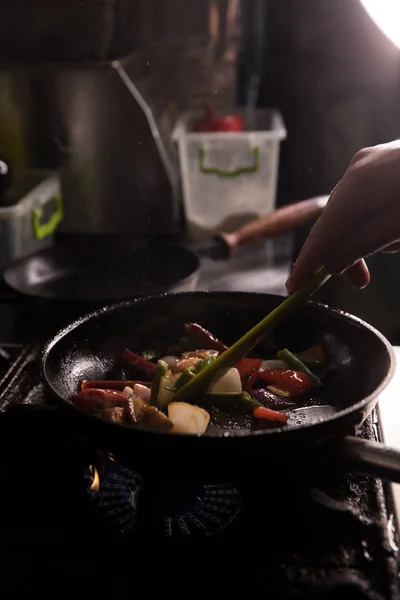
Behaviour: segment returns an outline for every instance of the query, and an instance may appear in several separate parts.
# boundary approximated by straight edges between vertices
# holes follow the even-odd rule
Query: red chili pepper
[[[205,329],[197,323],[188,323],[185,327],[187,334],[192,341],[197,344],[202,348],[207,349],[212,349],[216,350],[221,353],[227,350],[227,346],[222,342],[213,336],[209,331]]]
[[[126,387],[133,388],[135,384],[143,385],[149,387],[150,382],[146,382],[133,380],[102,380],[88,381],[84,380],[81,385],[81,389],[83,390],[95,388],[96,389],[106,389],[122,391]]]
[[[135,377],[135,375],[144,377],[148,381],[152,381],[156,368],[156,364],[149,361],[140,356],[135,354],[128,349],[126,349],[121,353],[121,357],[127,366],[129,366],[132,373]]]
[[[280,388],[291,393],[291,395],[296,396],[302,394],[312,387],[312,383],[310,379],[306,374],[294,370],[274,369],[269,370],[265,370],[258,373],[259,378],[269,383],[275,384]]]
[[[91,388],[80,391],[73,399],[73,403],[84,409],[92,411],[97,411],[115,407],[118,406],[122,407],[126,404],[127,398],[120,391],[109,389],[98,389]]]
[[[257,419],[264,419],[282,422],[282,423],[286,423],[288,420],[288,415],[284,413],[277,411],[264,407],[256,407],[253,412],[253,417]]]
[[[251,391],[255,383],[258,378],[258,373],[261,367],[262,363],[262,359],[242,358],[235,366],[239,373],[244,391]]]

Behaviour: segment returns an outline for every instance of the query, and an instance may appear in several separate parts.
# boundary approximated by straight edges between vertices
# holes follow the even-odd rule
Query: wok
[[[234,341],[281,302],[282,298],[273,295],[236,292],[196,292],[163,295],[137,299],[101,309],[75,321],[61,331],[46,344],[41,359],[41,372],[46,391],[69,415],[71,427],[79,427],[98,448],[113,455],[122,463],[143,474],[158,473],[179,478],[204,477],[208,479],[260,475],[260,470],[268,474],[273,466],[289,462],[304,470],[306,466],[322,456],[356,470],[400,481],[400,454],[380,444],[358,439],[354,435],[375,405],[381,392],[388,384],[395,369],[395,356],[389,342],[374,328],[359,319],[327,306],[310,302],[279,326],[258,349],[262,356],[271,356],[283,346],[297,352],[322,339],[329,353],[332,369],[327,375],[319,397],[312,402],[317,407],[300,409],[292,415],[287,426],[255,431],[242,429],[239,421],[226,430],[226,423],[217,421],[216,427],[202,437],[154,433],[104,421],[73,406],[70,400],[83,379],[108,379],[119,353],[126,347],[139,351],[159,341],[174,345],[182,334],[183,324],[192,321],[199,322],[228,344]]]
[[[228,259],[239,247],[264,237],[272,237],[291,230],[319,216],[327,203],[328,196],[320,196],[286,206],[248,223],[235,231],[222,234],[213,239],[205,240],[191,248],[167,241],[159,241],[144,237],[104,236],[76,236],[56,242],[55,246],[17,261],[4,269],[3,278],[10,287],[20,293],[37,298],[103,304],[131,298],[138,295],[157,294],[172,291],[190,291],[195,288],[198,278],[201,254],[221,259]]]

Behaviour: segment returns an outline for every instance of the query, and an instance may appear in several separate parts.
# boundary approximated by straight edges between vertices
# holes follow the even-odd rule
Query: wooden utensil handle
[[[329,196],[318,196],[289,205],[278,209],[268,214],[258,218],[248,223],[234,232],[225,233],[220,235],[230,249],[231,255],[241,246],[264,237],[271,237],[282,234],[302,225],[315,218],[319,217],[328,202]]]

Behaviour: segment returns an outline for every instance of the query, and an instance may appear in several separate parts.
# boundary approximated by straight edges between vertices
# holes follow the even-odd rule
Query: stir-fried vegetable
[[[121,358],[125,366],[129,368],[133,375],[141,378],[148,381],[152,381],[156,368],[155,364],[132,352],[128,349],[125,349],[121,354]]]
[[[252,416],[256,420],[273,421],[286,424],[289,416],[283,411],[291,411],[311,389],[322,384],[312,369],[321,374],[321,368],[326,362],[325,350],[320,346],[314,346],[296,355],[286,349],[280,351],[277,358],[262,359],[247,357],[241,359],[216,379],[200,396],[184,396],[184,386],[205,368],[216,361],[219,354],[228,350],[226,345],[197,323],[191,323],[186,326],[186,334],[202,349],[192,349],[188,340],[183,344],[183,353],[179,347],[170,347],[158,362],[151,362],[148,358],[156,359],[155,352],[151,351],[139,355],[126,348],[121,354],[122,364],[132,379],[114,379],[82,382],[81,389],[72,400],[76,405],[114,423],[125,423],[140,428],[166,433],[205,434],[210,421],[210,414],[214,409],[233,415]]]
[[[287,349],[285,349],[278,352],[278,356],[288,364],[290,368],[294,370],[299,371],[307,375],[311,381],[313,386],[317,387],[321,386],[321,382],[319,378],[311,372],[305,364]]]
[[[292,408],[297,405],[289,398],[283,398],[282,396],[275,393],[269,389],[263,388],[259,388],[251,391],[251,397],[266,407],[275,410],[283,410]]]
[[[284,413],[280,412],[264,407],[258,407],[254,409],[253,415],[255,419],[264,419],[286,423],[288,420],[288,416]]]
[[[283,390],[289,394],[289,396],[296,396],[301,395],[310,389],[312,386],[309,376],[302,372],[288,369],[284,370],[275,369],[271,370],[260,371],[258,374],[258,378],[267,382]]]
[[[223,352],[228,349],[226,345],[222,342],[213,336],[209,331],[205,329],[197,323],[188,323],[185,327],[188,337],[197,345],[207,348],[213,349],[219,352]]]
[[[179,389],[194,377],[194,376],[211,363],[216,360],[216,356],[212,354],[205,356],[194,364],[186,368],[182,373],[182,374],[177,381],[175,386],[177,390]]]
[[[172,429],[174,424],[163,412],[159,410],[155,407],[144,404],[138,416],[138,423],[141,428],[157,430],[158,431],[168,431]]]
[[[168,416],[173,424],[172,432],[177,433],[185,433],[202,435],[206,431],[210,418],[210,414],[200,407],[182,402],[173,402],[168,405]]]
[[[81,384],[81,389],[83,390],[91,388],[100,389],[104,389],[117,390],[121,391],[127,386],[132,388],[136,385],[149,386],[150,382],[139,381],[127,380],[99,380],[89,381],[83,380]]]
[[[210,388],[209,392],[220,393],[238,393],[242,392],[242,388],[240,376],[238,371],[236,368],[232,368],[219,380],[214,384]]]
[[[151,388],[150,405],[154,406],[158,406],[158,400],[160,389],[161,381],[163,377],[167,374],[168,370],[168,365],[164,361],[160,360],[157,363],[156,369],[153,376],[153,379]]]
[[[123,407],[126,402],[126,398],[122,392],[116,390],[98,389],[88,388],[90,389],[83,390],[74,396],[74,403],[78,406],[84,409],[88,409],[94,412],[98,412],[117,406]]]
[[[207,393],[201,400],[202,404],[207,407],[217,407],[221,410],[235,414],[252,414],[253,409],[259,406],[264,406],[259,401],[253,398],[246,392],[237,393],[231,392],[223,392],[221,393]]]
[[[251,389],[253,384],[256,379],[258,371],[262,368],[262,360],[260,359],[244,358],[236,363],[235,367],[238,371],[241,379],[242,384],[244,389]]]

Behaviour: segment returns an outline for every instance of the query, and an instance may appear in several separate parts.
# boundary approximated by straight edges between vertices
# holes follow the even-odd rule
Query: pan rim
[[[50,339],[45,344],[40,355],[40,376],[45,387],[62,407],[77,413],[86,418],[100,422],[105,427],[110,427],[115,431],[123,429],[141,435],[149,433],[159,439],[170,438],[171,434],[155,431],[137,430],[129,425],[110,422],[73,405],[70,401],[63,398],[47,379],[46,372],[46,363],[51,351],[57,343],[67,335],[85,323],[97,317],[139,304],[159,301],[163,298],[169,298],[193,296],[199,297],[222,296],[256,298],[266,297],[283,301],[283,296],[258,292],[224,291],[195,291],[193,292],[169,292],[161,294],[142,296],[108,305],[90,312],[76,319],[61,329]],[[316,431],[327,424],[362,410],[375,400],[377,401],[380,395],[389,384],[393,377],[396,369],[396,357],[393,347],[384,335],[374,327],[358,317],[340,309],[321,303],[309,300],[304,306],[328,312],[341,319],[349,321],[353,324],[368,330],[379,339],[387,353],[389,360],[389,367],[387,372],[380,383],[373,392],[358,402],[336,412],[320,421],[312,423],[294,425],[289,428],[282,427],[262,430],[222,430],[212,435],[175,434],[173,438],[185,440],[201,439],[206,440],[228,440],[280,435],[292,436],[301,431],[307,430]]]

